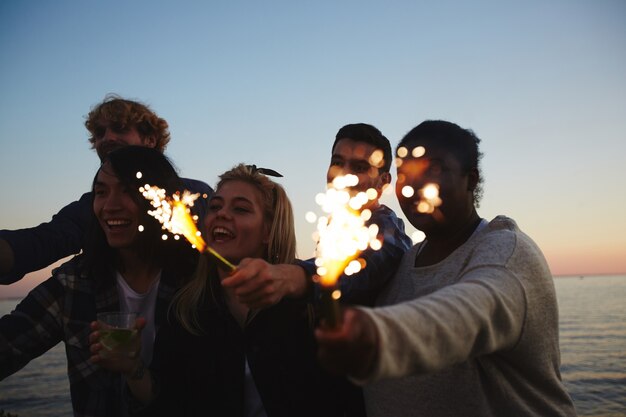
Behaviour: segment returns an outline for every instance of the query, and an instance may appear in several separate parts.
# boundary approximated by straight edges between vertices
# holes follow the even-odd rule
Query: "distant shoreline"
[[[626,277],[626,273],[594,273],[592,274],[555,274],[554,273],[553,278],[559,278],[557,279],[566,278],[583,278],[604,277],[609,276],[622,277]]]
[[[609,276],[626,278],[626,273],[596,273],[592,274],[554,274],[553,277],[555,279],[585,279],[587,278],[592,279],[595,277],[605,277]],[[24,294],[23,296],[0,297],[0,302],[7,301],[20,301],[28,294]]]
[[[0,301],[7,301],[16,300],[20,300],[24,298],[24,296],[20,297],[21,296],[13,296],[11,297],[6,297],[0,298]]]

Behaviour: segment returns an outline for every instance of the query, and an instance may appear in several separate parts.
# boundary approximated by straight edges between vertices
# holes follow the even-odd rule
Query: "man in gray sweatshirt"
[[[397,149],[399,160],[396,193],[405,216],[417,228],[425,232],[426,238],[404,255],[396,274],[378,297],[375,308],[345,309],[340,329],[319,328],[316,333],[320,345],[319,358],[329,369],[350,375],[354,381],[363,385],[368,416],[575,416],[574,406],[561,381],[557,302],[551,273],[539,248],[509,217],[499,216],[490,221],[480,218],[476,211],[481,193],[479,138],[471,131],[446,121],[425,121],[403,137]]]

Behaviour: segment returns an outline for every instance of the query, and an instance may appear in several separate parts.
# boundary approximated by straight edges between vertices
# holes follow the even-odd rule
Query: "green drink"
[[[132,347],[133,336],[136,332],[134,330],[121,328],[108,328],[100,330],[100,342],[104,348],[110,351],[115,350],[119,352],[125,351]]]
[[[98,321],[100,325],[99,334],[100,332],[100,342],[103,348],[98,354],[104,358],[120,355],[128,357],[136,353],[138,346],[137,335],[137,331],[134,327],[136,314],[132,313],[108,312],[104,313],[98,313]]]

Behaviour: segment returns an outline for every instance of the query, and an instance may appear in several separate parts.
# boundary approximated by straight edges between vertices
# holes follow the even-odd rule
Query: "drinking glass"
[[[134,327],[136,317],[136,313],[112,312],[97,313],[97,319],[100,325],[100,342],[103,347],[99,354],[104,358],[108,358],[117,355],[129,357],[136,353],[137,345],[137,331]]]

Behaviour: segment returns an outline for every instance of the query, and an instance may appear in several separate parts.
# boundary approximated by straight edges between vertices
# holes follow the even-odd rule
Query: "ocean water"
[[[599,276],[597,277],[571,277],[554,279],[559,306],[560,322],[561,370],[564,382],[575,403],[579,416],[626,417],[626,276]]]
[[[626,276],[594,276],[590,277],[560,277],[555,279],[560,315],[561,370],[563,379],[576,406],[579,416],[608,417],[626,417]],[[0,382],[0,408],[22,417],[56,417],[72,415],[63,344],[59,344],[47,353],[32,361],[22,370]],[[0,314],[9,313],[17,303],[17,299],[0,301]]]

